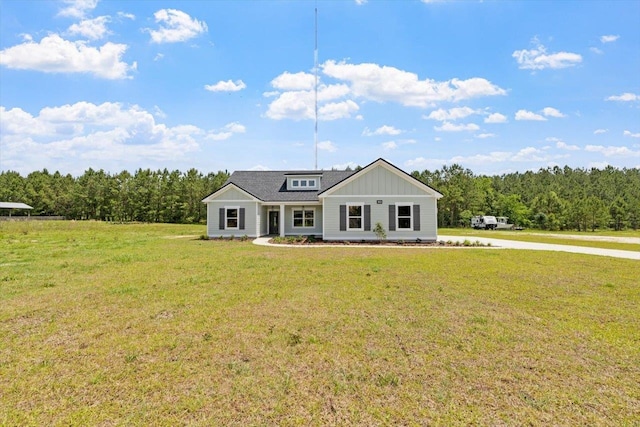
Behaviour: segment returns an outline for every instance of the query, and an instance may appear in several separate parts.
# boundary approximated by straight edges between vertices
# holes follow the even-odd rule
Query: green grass
[[[640,265],[636,261],[574,254],[481,249],[289,248],[260,247],[242,241],[199,240],[205,227],[185,225],[116,225],[92,222],[0,223],[0,425],[529,425],[636,425],[640,415]]]
[[[618,237],[625,238],[627,237],[640,238],[640,231],[612,232],[573,232],[569,231],[557,232],[548,232],[537,230],[516,231],[506,230],[477,230],[469,228],[442,228],[437,231],[440,235],[458,236],[482,237],[520,241],[579,246],[635,251],[640,251],[640,244],[593,240],[585,240],[568,237],[559,237],[559,235],[573,235],[582,236],[586,239],[590,238],[609,237]]]

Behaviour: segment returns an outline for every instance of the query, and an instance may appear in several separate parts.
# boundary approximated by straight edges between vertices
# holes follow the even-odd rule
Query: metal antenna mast
[[[318,37],[317,26],[318,28],[317,19],[317,6],[315,9],[315,38],[314,61],[314,71],[315,83],[314,85],[315,97],[314,101],[315,115],[314,146],[315,148],[315,170],[318,170]]]

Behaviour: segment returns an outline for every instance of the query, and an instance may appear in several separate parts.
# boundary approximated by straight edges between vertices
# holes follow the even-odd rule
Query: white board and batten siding
[[[387,239],[412,241],[418,239],[425,241],[437,241],[437,195],[432,192],[413,182],[411,177],[406,177],[381,165],[371,169],[340,186],[323,197],[324,240],[373,240],[378,238],[372,230],[379,221],[386,231]],[[369,230],[341,230],[340,205],[361,204],[366,207],[368,218]],[[418,207],[412,208],[412,227],[408,229],[398,229],[395,216],[395,204],[407,204]]]

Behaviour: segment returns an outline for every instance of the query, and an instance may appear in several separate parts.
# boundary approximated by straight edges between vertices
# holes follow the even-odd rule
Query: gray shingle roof
[[[225,184],[225,186],[231,183],[257,198],[265,202],[311,201],[318,201],[318,193],[336,184],[354,174],[357,171],[344,171],[322,170],[320,171],[237,171],[233,173]],[[287,190],[286,186],[287,176],[298,175],[314,175],[321,176],[320,190]]]

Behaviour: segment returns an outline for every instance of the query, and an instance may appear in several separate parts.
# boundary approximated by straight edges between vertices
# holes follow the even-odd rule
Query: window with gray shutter
[[[420,231],[420,205],[416,203],[413,207],[413,227],[414,231]]]
[[[364,230],[366,231],[370,231],[371,229],[371,206],[369,205],[365,205],[364,208]]]
[[[346,205],[340,205],[339,208],[339,223],[340,231],[346,231],[347,227],[346,226]]]
[[[245,228],[245,208],[240,208],[239,211],[239,228],[240,230],[244,230]]]
[[[220,208],[219,211],[219,230],[224,230],[225,228],[225,208]]]
[[[389,216],[389,231],[396,231],[396,216],[395,218],[396,207],[394,204],[390,204],[388,208]]]

